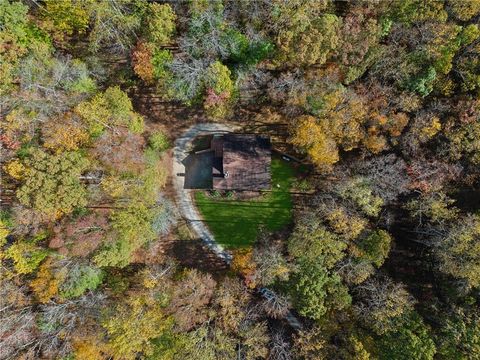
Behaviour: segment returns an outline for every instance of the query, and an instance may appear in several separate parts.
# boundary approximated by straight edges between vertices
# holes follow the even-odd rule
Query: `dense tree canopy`
[[[40,150],[34,150],[24,161],[23,165],[24,169],[21,177],[23,183],[17,192],[17,197],[22,204],[54,218],[57,218],[64,214],[70,213],[77,207],[81,207],[87,204],[87,194],[79,179],[82,172],[86,170],[89,163],[80,153],[71,152],[67,152],[60,155],[50,155]]]
[[[0,0],[0,359],[120,360],[125,359],[175,360],[402,359],[478,359],[480,350],[480,223],[478,190],[480,181],[480,0],[445,0],[359,1],[311,0],[229,0],[167,1],[127,0]],[[211,131],[184,145],[195,126],[206,125],[240,133],[268,136],[272,146],[271,165],[254,171],[271,176],[266,191],[211,190],[219,160],[208,151]],[[192,168],[210,183],[199,189],[182,189],[191,179]],[[200,199],[214,209],[208,218]],[[219,228],[227,240],[217,247]],[[240,170],[224,176],[245,176]]]

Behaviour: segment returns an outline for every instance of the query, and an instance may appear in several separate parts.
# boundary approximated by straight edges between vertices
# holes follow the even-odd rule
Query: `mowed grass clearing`
[[[196,191],[195,196],[196,204],[205,222],[214,235],[217,242],[229,249],[248,247],[257,239],[260,228],[264,228],[269,231],[279,230],[290,224],[292,217],[292,199],[289,191],[294,180],[295,170],[286,161],[275,158],[271,162],[272,182],[272,191],[267,191],[257,198],[250,200],[239,200],[224,198],[209,197],[205,191]]]

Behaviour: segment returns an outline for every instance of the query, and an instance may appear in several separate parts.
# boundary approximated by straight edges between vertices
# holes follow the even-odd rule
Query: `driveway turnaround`
[[[215,123],[203,123],[194,125],[186,130],[175,142],[173,153],[173,184],[176,192],[177,202],[182,214],[198,237],[202,239],[205,244],[222,259],[229,264],[232,259],[232,255],[220,245],[215,242],[213,235],[204,223],[193,201],[193,190],[189,189],[185,189],[185,167],[183,163],[189,154],[193,140],[198,136],[213,134],[233,132],[239,128],[238,126]],[[302,329],[302,324],[290,310],[284,319],[296,330]],[[270,290],[266,289],[259,290],[264,298],[271,298],[277,295]]]
[[[199,136],[213,134],[233,132],[238,129],[238,126],[216,123],[204,123],[194,125],[187,129],[175,142],[173,152],[173,184],[175,189],[178,206],[183,216],[196,234],[204,243],[222,259],[227,263],[231,263],[232,255],[216,242],[213,235],[204,223],[194,203],[193,196],[193,190],[189,189],[185,189],[185,167],[183,163],[188,156],[194,139]]]

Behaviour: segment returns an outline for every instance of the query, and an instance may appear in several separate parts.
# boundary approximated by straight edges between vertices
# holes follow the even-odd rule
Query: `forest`
[[[331,360],[480,360],[480,0],[0,0],[0,360],[52,359],[57,360]],[[190,128],[204,124],[236,128],[235,132],[268,135],[275,153],[271,169],[272,189],[252,199],[240,191],[177,190],[175,183],[181,176],[172,165],[182,138]],[[208,228],[221,246],[223,257],[198,234],[198,221]],[[203,219],[187,218],[178,195],[190,200]]]

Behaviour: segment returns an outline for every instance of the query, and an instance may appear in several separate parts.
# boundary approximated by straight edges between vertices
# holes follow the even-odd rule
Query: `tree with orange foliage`
[[[136,47],[133,51],[132,56],[133,68],[135,73],[144,81],[148,84],[152,83],[154,80],[154,67],[152,63],[153,50],[153,46],[149,43],[143,42],[139,42]]]
[[[108,347],[106,343],[100,342],[97,338],[93,337],[78,338],[73,340],[73,345],[75,357],[73,357],[77,360],[103,360],[109,358],[108,353]]]
[[[71,113],[66,113],[56,118],[54,118],[47,122],[42,127],[42,136],[44,143],[44,147],[58,154],[64,151],[73,151],[78,150],[80,146],[85,144],[89,139],[89,134],[83,125],[78,117]]]
[[[59,274],[55,274],[52,270],[52,259],[48,258],[40,267],[38,272],[36,278],[30,282],[30,286],[34,293],[40,303],[47,303],[51,299],[58,294],[60,278]]]
[[[248,248],[246,249],[240,249],[234,252],[231,266],[234,271],[239,273],[245,278],[245,282],[248,287],[253,288],[257,285],[254,283],[255,264],[253,260],[253,254],[252,249]]]

